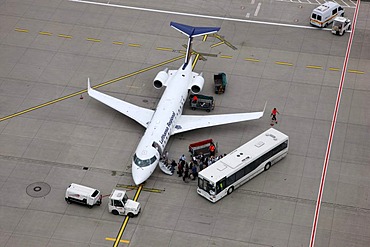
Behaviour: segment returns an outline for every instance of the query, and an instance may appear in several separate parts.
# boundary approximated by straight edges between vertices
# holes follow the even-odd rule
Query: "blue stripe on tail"
[[[188,42],[185,60],[185,62],[182,68],[184,70],[188,64],[190,60],[191,53],[191,49],[192,41],[193,37],[210,34],[220,31],[220,27],[195,27],[187,25],[174,22],[170,22],[170,26],[189,37]]]
[[[195,27],[187,25],[174,22],[172,22],[171,21],[170,26],[181,32],[189,37],[195,37],[208,34],[214,33],[219,31],[220,29],[220,27]]]

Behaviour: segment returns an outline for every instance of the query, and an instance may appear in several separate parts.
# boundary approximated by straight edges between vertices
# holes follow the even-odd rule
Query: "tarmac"
[[[63,0],[0,0],[0,247],[56,247],[60,246],[91,247],[118,245],[117,235],[122,232],[120,246],[164,246],[297,247],[309,245],[316,203],[328,140],[349,34],[335,36],[327,29],[312,28],[309,24],[310,12],[318,5],[308,1],[177,1],[116,1],[74,2]],[[104,197],[103,204],[92,208],[66,203],[64,199],[66,187],[73,182],[100,189],[105,197],[115,188],[127,188],[130,199],[137,194],[131,175],[131,159],[144,130],[139,124],[91,98],[86,93],[88,76],[93,86],[102,84],[98,90],[138,105],[154,109],[163,91],[154,89],[152,82],[157,73],[165,68],[176,69],[181,66],[187,38],[169,26],[170,21],[199,26],[221,26],[218,36],[208,36],[204,42],[200,37],[194,40],[194,50],[203,54],[205,59],[197,62],[194,71],[203,73],[206,82],[201,93],[215,97],[216,108],[209,113],[185,107],[184,114],[213,114],[258,111],[267,103],[265,115],[258,120],[191,131],[172,136],[167,147],[170,159],[178,160],[183,153],[189,158],[188,144],[210,138],[217,142],[219,153],[228,153],[269,128],[271,108],[279,109],[277,129],[290,136],[290,147],[288,156],[214,205],[196,193],[197,181],[184,183],[180,177],[163,174],[158,167],[136,199],[142,204],[141,214],[124,223],[125,217],[110,214],[107,207],[108,199]],[[370,2],[361,3],[339,109],[319,218],[315,247],[370,247],[370,75]],[[226,72],[228,82],[225,93],[219,95],[214,93],[213,74]],[[353,1],[342,1],[347,16],[352,20],[355,9]]]

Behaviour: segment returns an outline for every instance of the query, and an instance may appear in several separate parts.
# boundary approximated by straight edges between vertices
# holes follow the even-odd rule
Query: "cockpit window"
[[[146,160],[142,160],[137,157],[136,154],[135,154],[133,158],[135,164],[140,167],[144,167],[148,166],[152,164],[156,161],[156,157],[154,156],[151,158]]]

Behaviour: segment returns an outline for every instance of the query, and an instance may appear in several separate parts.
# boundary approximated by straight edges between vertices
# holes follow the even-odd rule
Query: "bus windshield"
[[[205,179],[201,179],[203,178],[198,177],[198,187],[210,194],[214,194],[215,193],[215,189],[213,184],[207,180]]]

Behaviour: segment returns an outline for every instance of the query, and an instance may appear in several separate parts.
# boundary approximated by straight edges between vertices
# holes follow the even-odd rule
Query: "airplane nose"
[[[148,175],[146,170],[137,166],[135,163],[132,163],[132,175],[135,185],[139,185],[146,181],[149,178],[150,174]]]

